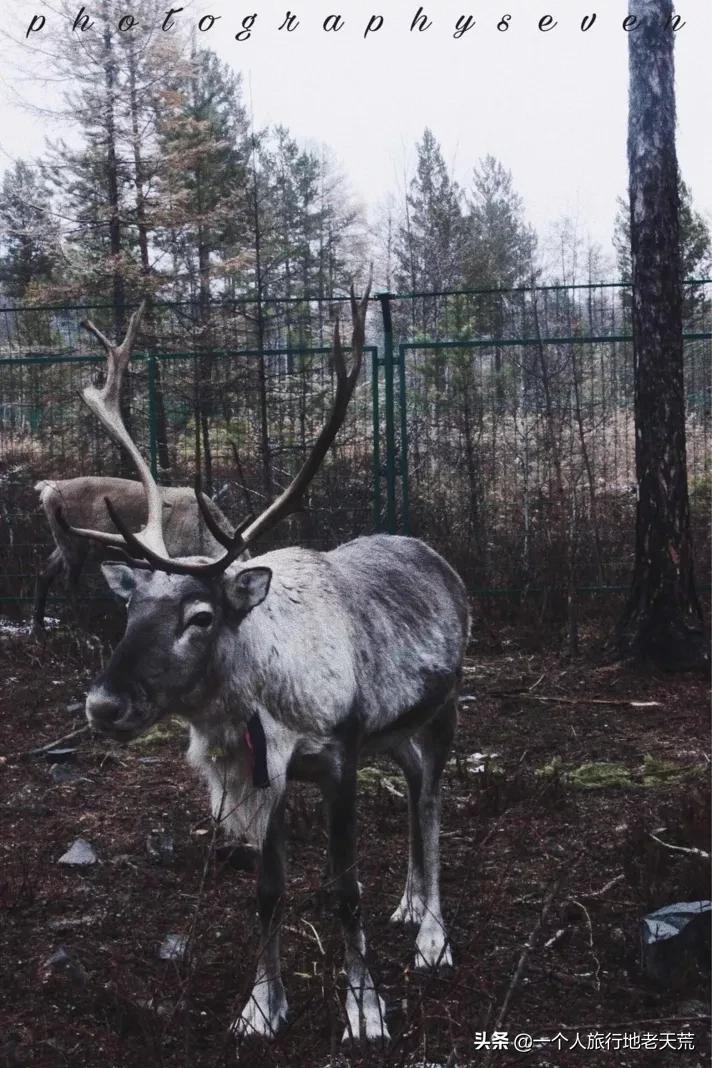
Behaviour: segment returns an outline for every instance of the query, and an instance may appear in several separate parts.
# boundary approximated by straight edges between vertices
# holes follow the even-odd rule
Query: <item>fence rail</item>
[[[322,548],[375,528],[425,536],[459,568],[473,590],[491,594],[542,593],[554,600],[573,584],[581,591],[607,592],[627,585],[632,558],[635,478],[630,288],[620,284],[377,296],[370,318],[367,358],[346,425],[313,486],[306,513],[275,534],[274,544],[297,540]],[[335,385],[329,359],[332,325],[340,300],[255,301],[232,297],[202,308],[192,303],[151,306],[130,375],[131,429],[161,481],[192,484],[199,435],[204,482],[233,521],[277,491],[294,473],[319,429]],[[69,307],[0,308],[0,599],[29,599],[34,577],[50,547],[32,487],[37,479],[123,473],[123,460],[80,401],[81,388],[102,376],[103,357],[78,323],[88,316],[108,332],[116,332],[109,305],[88,303]],[[690,491],[700,565],[706,566],[712,408],[712,283],[704,279],[685,285],[685,380]]]

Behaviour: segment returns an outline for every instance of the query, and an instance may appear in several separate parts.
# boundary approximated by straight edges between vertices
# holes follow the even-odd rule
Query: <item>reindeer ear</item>
[[[135,571],[130,566],[116,563],[103,563],[101,569],[104,577],[112,593],[123,601],[127,603],[136,586]]]
[[[267,597],[272,577],[272,570],[266,567],[246,568],[235,575],[226,574],[224,580],[225,593],[228,601],[232,608],[241,613],[246,613],[261,603]]]

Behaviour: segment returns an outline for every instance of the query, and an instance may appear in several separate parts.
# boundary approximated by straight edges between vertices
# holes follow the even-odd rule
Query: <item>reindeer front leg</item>
[[[284,820],[285,800],[283,796],[272,812],[262,847],[257,884],[257,899],[261,930],[261,940],[255,984],[248,1003],[234,1026],[235,1033],[242,1036],[257,1035],[268,1037],[275,1035],[285,1021],[287,1013],[287,1002],[281,976],[279,949],[279,930],[285,886],[285,837]]]
[[[329,820],[329,847],[330,865],[336,890],[345,946],[344,969],[346,973],[347,991],[345,1005],[348,1022],[342,1040],[388,1041],[390,1036],[385,1021],[385,1005],[377,993],[365,960],[366,946],[360,907],[360,889],[357,877],[356,860],[356,765],[354,760],[353,766],[345,769],[337,782],[331,785],[326,795]]]

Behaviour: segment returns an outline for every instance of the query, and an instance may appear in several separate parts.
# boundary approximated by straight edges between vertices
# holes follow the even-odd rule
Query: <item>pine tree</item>
[[[37,169],[19,159],[12,168],[4,173],[0,195],[0,288],[5,296],[21,299],[27,298],[38,285],[51,279],[57,262],[59,241],[58,224],[52,210],[50,191]]]
[[[208,327],[210,302],[224,273],[221,264],[228,258],[227,250],[239,242],[245,229],[244,220],[247,178],[247,126],[245,110],[242,103],[240,79],[209,50],[194,50],[186,68],[179,71],[162,95],[162,112],[158,132],[158,149],[164,165],[159,179],[163,208],[160,219],[162,231],[161,246],[171,249],[179,275],[177,296],[187,295],[199,302],[204,327]]]
[[[457,288],[461,285],[464,242],[461,190],[449,174],[439,145],[432,132],[426,128],[421,142],[416,146],[417,156],[416,174],[411,181],[406,199],[406,219],[400,230],[397,253],[398,261],[397,283],[399,287],[413,292],[424,291],[434,292]]]
[[[111,294],[111,327],[122,333],[127,306],[141,293],[157,288],[152,251],[152,234],[156,226],[157,190],[156,177],[162,165],[156,143],[156,124],[161,94],[180,59],[180,42],[157,33],[121,33],[117,27],[126,7],[118,0],[104,0],[89,14],[93,25],[81,35],[74,49],[60,48],[50,62],[54,73],[71,84],[57,118],[72,125],[78,136],[69,143],[61,139],[49,143],[42,170],[53,185],[63,214],[63,249],[66,263],[62,278],[51,295],[75,298]],[[155,26],[161,9],[159,0],[136,0],[131,12],[142,27]],[[62,13],[72,22],[77,11],[63,0]]]
[[[468,198],[467,235],[464,281],[467,288],[512,288],[530,281],[536,240],[533,229],[525,222],[523,201],[514,189],[512,174],[498,161],[489,154],[474,169],[472,189]]]

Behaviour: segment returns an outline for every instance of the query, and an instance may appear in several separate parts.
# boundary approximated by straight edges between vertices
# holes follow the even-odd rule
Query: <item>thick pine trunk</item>
[[[619,650],[674,670],[702,664],[707,653],[699,604],[695,591],[687,482],[683,369],[681,275],[679,237],[678,172],[676,157],[673,34],[667,21],[672,15],[672,0],[629,0],[629,12],[637,17],[641,26],[629,35],[629,65],[630,83],[628,144],[633,300],[637,499],[635,562],[632,586],[616,637]]]

